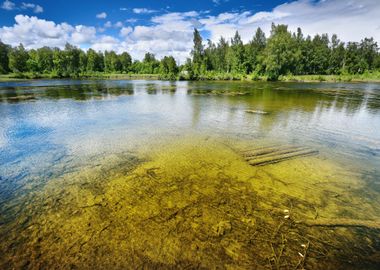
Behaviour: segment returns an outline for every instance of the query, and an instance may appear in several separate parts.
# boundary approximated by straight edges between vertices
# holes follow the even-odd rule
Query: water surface
[[[366,83],[288,83],[113,81],[37,80],[37,81],[0,83],[0,258],[1,268],[80,268],[186,268],[298,269],[307,268],[376,269],[380,263],[379,230],[370,226],[348,226],[347,220],[379,224],[380,218],[380,84]],[[308,147],[318,151],[317,155],[300,157],[264,166],[249,166],[242,153],[247,149],[290,146]],[[319,226],[304,225],[310,220],[336,223]]]

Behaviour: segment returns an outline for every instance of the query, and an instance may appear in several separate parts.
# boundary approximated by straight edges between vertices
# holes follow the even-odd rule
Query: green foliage
[[[230,40],[221,37],[216,44],[209,39],[205,45],[199,31],[194,28],[193,39],[194,46],[189,59],[181,66],[177,66],[176,60],[171,56],[166,56],[159,60],[151,53],[147,52],[142,61],[132,61],[131,55],[127,51],[120,54],[113,51],[98,52],[92,49],[84,51],[67,43],[64,49],[44,47],[37,49],[26,50],[22,44],[13,48],[0,41],[0,74],[18,73],[12,76],[29,78],[46,77],[56,78],[67,77],[110,76],[110,74],[134,74],[145,75],[152,74],[163,79],[170,79],[203,80],[207,79],[226,80],[248,79],[253,80],[290,80],[308,75],[314,80],[338,80],[342,79],[349,80],[360,76],[367,78],[369,74],[378,74],[380,67],[380,56],[377,43],[371,38],[365,38],[360,42],[350,42],[346,44],[340,41],[336,35],[330,37],[326,34],[305,37],[299,27],[295,33],[290,32],[286,25],[272,25],[271,33],[268,39],[259,27],[250,41],[244,44],[238,31]]]
[[[296,41],[288,30],[286,25],[277,25],[272,24],[271,36],[268,40],[267,46],[264,51],[264,55],[263,66],[265,66],[265,73],[270,80],[276,80],[280,75],[292,73],[297,65],[299,59],[297,50]]]
[[[195,76],[200,75],[201,73],[206,71],[205,65],[205,55],[204,51],[203,40],[198,30],[194,28],[194,37],[193,39],[194,47],[191,53],[192,57],[192,66],[193,72]]]
[[[160,63],[161,62],[156,59],[154,54],[148,52],[148,53],[145,54],[143,61],[136,61],[132,64],[131,69],[133,73],[138,74],[159,74],[160,72]]]
[[[121,71],[127,73],[131,70],[132,63],[132,59],[131,56],[127,52],[123,52],[119,57],[120,62],[121,66]]]
[[[92,72],[103,71],[104,67],[104,57],[102,53],[94,51],[93,49],[89,49],[87,52],[87,70],[88,72]]]
[[[260,56],[261,58],[262,53],[266,46],[266,40],[265,33],[260,29],[262,28],[258,28],[253,39],[247,44],[245,48],[246,52],[246,63],[247,71],[248,73],[256,71],[256,72],[262,69],[261,64],[262,60],[261,62]]]
[[[27,62],[29,58],[28,52],[27,52],[22,44],[18,45],[20,46],[11,49],[9,55],[9,67],[14,73],[23,72],[27,71]]]
[[[106,72],[114,72],[121,71],[122,69],[122,65],[118,55],[113,51],[107,52],[109,51],[105,51],[104,57],[105,69]]]
[[[197,79],[206,79],[210,77],[234,79],[238,77],[245,78],[249,74],[248,78],[255,80],[261,79],[268,80],[276,80],[281,76],[315,74],[321,75],[346,73],[353,74],[359,74],[380,68],[380,57],[377,44],[372,38],[366,38],[359,43],[350,43],[346,45],[334,34],[330,40],[327,34],[317,35],[312,38],[310,36],[304,37],[299,27],[295,33],[291,33],[286,25],[272,25],[270,38],[266,38],[264,33],[259,27],[250,43],[244,45],[237,31],[229,43],[222,36],[217,45],[209,40],[205,48],[202,42],[202,38],[196,28],[194,32],[194,48],[191,54],[193,58],[182,67],[186,72],[184,78]],[[220,74],[231,74],[228,76]]]
[[[178,68],[175,59],[171,56],[166,56],[161,60],[160,65],[160,72],[163,78],[169,79],[172,80],[176,79],[178,72]]]
[[[11,50],[11,48],[10,46],[5,44],[0,41],[0,74],[5,74],[9,72],[10,71],[9,64],[9,59],[8,55]]]

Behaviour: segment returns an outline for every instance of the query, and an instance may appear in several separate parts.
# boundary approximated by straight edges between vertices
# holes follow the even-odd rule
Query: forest
[[[185,64],[179,65],[173,56],[166,56],[159,60],[151,53],[147,52],[141,61],[132,59],[131,55],[127,52],[119,54],[113,51],[102,52],[91,49],[85,51],[67,43],[64,49],[45,47],[27,50],[22,44],[15,47],[0,42],[0,74],[11,74],[15,77],[29,77],[34,78],[47,77],[51,78],[80,77],[90,77],[95,74],[156,74],[163,79],[239,79],[248,78],[254,80],[262,79],[267,80],[276,80],[285,75],[327,75],[362,74],[374,72],[380,70],[380,56],[377,43],[373,38],[365,38],[358,42],[342,42],[336,35],[318,34],[313,37],[304,35],[299,27],[296,32],[289,31],[288,26],[272,24],[271,32],[268,38],[259,27],[249,43],[244,44],[237,30],[232,40],[221,37],[216,44],[210,40],[204,41],[199,31],[194,28],[194,46]]]

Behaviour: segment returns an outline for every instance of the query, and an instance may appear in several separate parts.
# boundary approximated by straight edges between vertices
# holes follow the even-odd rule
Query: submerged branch
[[[308,226],[312,226],[331,227],[363,227],[373,229],[379,229],[380,231],[380,221],[365,220],[347,219],[315,219],[317,220],[312,220],[296,221],[297,224],[302,224]]]

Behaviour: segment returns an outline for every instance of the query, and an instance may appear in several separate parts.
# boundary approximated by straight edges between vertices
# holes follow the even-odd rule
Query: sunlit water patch
[[[380,186],[380,84],[330,84],[214,82],[108,81],[62,81],[9,82],[0,86],[0,225],[0,268],[33,269],[75,268],[82,269],[168,268],[275,269],[376,269],[380,263]]]

